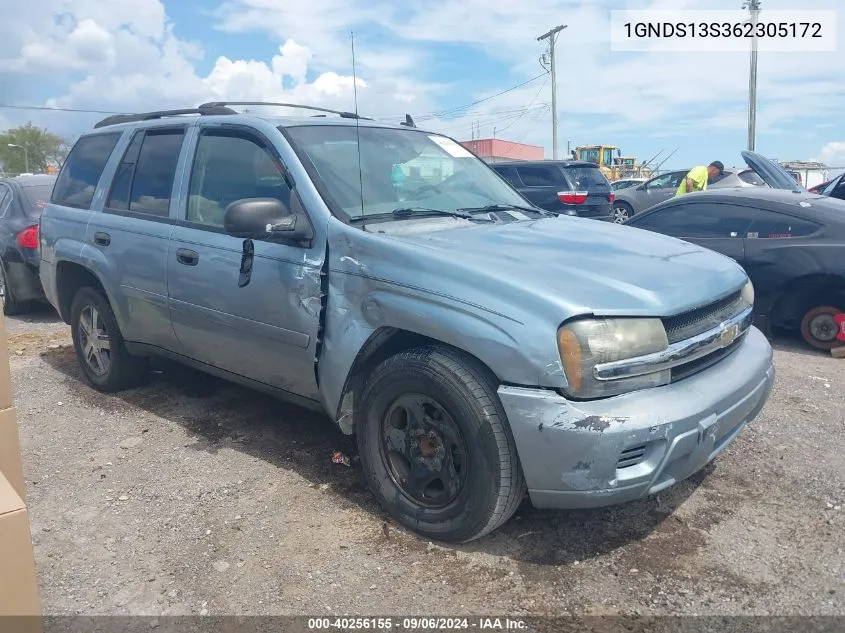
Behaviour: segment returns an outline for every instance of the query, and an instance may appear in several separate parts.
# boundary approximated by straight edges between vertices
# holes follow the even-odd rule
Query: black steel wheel
[[[512,435],[496,392],[496,381],[484,367],[467,355],[447,347],[425,347],[402,352],[385,360],[373,370],[356,404],[356,432],[361,460],[370,487],[381,504],[397,521],[426,537],[449,542],[467,542],[489,533],[508,519],[524,497],[525,485]]]

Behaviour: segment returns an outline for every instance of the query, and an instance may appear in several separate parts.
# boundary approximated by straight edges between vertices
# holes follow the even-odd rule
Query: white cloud
[[[845,141],[827,143],[821,150],[817,159],[818,161],[822,162],[831,167],[841,168],[845,168]]]

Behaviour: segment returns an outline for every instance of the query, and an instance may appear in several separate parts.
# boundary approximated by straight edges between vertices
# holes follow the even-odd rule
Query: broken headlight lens
[[[568,384],[566,390],[569,395],[579,399],[592,399],[606,397],[666,384],[670,381],[670,371],[666,370],[639,376],[602,381],[595,378],[593,369],[597,364],[629,359],[665,350],[669,346],[665,329],[660,319],[652,318],[608,318],[604,319],[588,319],[573,321],[562,326],[558,332],[558,345],[561,359]]]

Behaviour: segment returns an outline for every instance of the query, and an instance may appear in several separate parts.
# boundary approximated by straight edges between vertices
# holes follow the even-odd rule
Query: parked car
[[[0,294],[5,314],[19,314],[30,310],[45,300],[39,277],[39,258],[38,253],[39,239],[38,222],[43,208],[49,200],[56,177],[51,175],[29,175],[0,180]]]
[[[680,184],[690,170],[678,170],[659,175],[639,185],[616,192],[614,207],[614,222],[622,223],[637,214],[659,203],[674,197]],[[764,182],[752,169],[744,169],[726,168],[720,179],[708,183],[708,188],[724,188],[742,186],[765,186]]]
[[[819,189],[818,193],[822,195],[842,200],[845,200],[845,174],[842,174],[823,184],[825,185]]]
[[[821,349],[828,349],[843,344],[836,338],[840,331],[834,317],[845,310],[845,203],[800,190],[789,173],[777,166],[783,172],[781,180],[766,178],[773,188],[713,189],[670,200],[630,219],[627,225],[683,239],[731,257],[744,267],[755,287],[755,324],[769,334],[776,329],[798,330],[809,345]],[[750,164],[757,170],[766,159],[744,151]]]
[[[774,379],[771,347],[750,323],[754,290],[742,268],[728,258],[681,241],[620,226],[550,213],[530,205],[486,164],[447,136],[342,114],[337,117],[279,117],[239,114],[225,104],[208,104],[197,109],[109,117],[73,144],[41,222],[41,276],[48,298],[69,325],[82,374],[98,390],[115,392],[146,377],[146,356],[161,355],[326,413],[344,433],[356,435],[362,468],[375,497],[401,523],[431,539],[464,542],[486,534],[508,519],[527,493],[537,508],[576,508],[608,505],[654,494],[700,470],[730,444],[763,407]],[[428,184],[411,189],[394,182],[395,167],[427,169]]]
[[[521,161],[497,163],[490,165],[528,200],[535,205],[551,212],[608,221],[612,219],[614,195],[609,182],[596,164],[584,161],[566,160],[564,161]]]
[[[644,178],[625,178],[623,179],[619,179],[611,182],[611,187],[614,192],[634,186],[638,185],[648,180]]]
[[[822,189],[824,189],[833,179],[829,179],[811,187],[807,188],[807,191],[811,193],[820,193]]]

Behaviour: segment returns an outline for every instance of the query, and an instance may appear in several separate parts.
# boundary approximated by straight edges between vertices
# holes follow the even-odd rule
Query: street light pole
[[[755,151],[756,131],[757,87],[757,58],[758,52],[756,30],[760,8],[761,0],[745,0],[743,7],[748,9],[750,13],[750,20],[752,32],[752,45],[750,59],[749,88],[748,131],[748,151]]]
[[[550,65],[552,100],[551,99],[552,115],[553,153],[553,159],[558,159],[558,143],[557,120],[556,93],[555,43],[556,35],[569,25],[559,25],[537,38],[538,42],[545,39],[549,40]]]
[[[25,172],[29,174],[28,159],[28,152],[25,146],[22,145],[9,143],[7,147],[14,148],[18,148],[24,150],[25,160]]]

